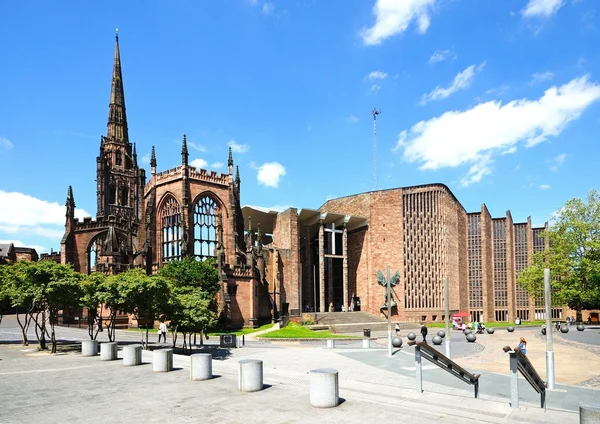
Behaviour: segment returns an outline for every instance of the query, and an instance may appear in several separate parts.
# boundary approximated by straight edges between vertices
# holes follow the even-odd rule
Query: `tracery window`
[[[121,166],[122,164],[122,154],[120,150],[117,150],[116,152],[115,161],[117,166]]]
[[[204,260],[210,257],[214,257],[217,240],[217,217],[220,212],[219,207],[215,200],[209,196],[204,196],[194,205],[194,254],[197,260]]]
[[[181,259],[181,246],[182,230],[181,213],[179,204],[175,198],[171,196],[169,198],[162,207],[160,216],[161,218],[162,255],[162,260],[166,262],[177,259]]]
[[[127,186],[123,186],[122,188],[121,186],[121,198],[120,205],[124,206],[128,206],[129,205],[128,188]]]
[[[100,243],[97,241],[101,239],[97,236],[91,243],[87,253],[88,259],[88,274],[92,273],[92,272],[96,271],[96,266],[100,247]]]
[[[109,187],[109,204],[116,204],[116,187],[113,182]]]

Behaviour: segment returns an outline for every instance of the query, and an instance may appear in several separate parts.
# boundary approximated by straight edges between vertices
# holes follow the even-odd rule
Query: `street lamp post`
[[[547,389],[554,390],[555,386],[555,379],[554,358],[552,334],[551,309],[551,296],[550,271],[547,267],[544,271],[544,290],[545,300],[546,322],[546,365],[547,385]]]

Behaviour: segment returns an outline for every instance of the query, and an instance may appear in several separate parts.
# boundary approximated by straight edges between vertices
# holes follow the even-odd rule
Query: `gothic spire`
[[[228,171],[229,175],[231,175],[233,171],[233,162],[232,149],[233,148],[229,147],[228,165]]]
[[[184,134],[183,136],[182,153],[181,151],[182,157],[182,165],[186,165],[187,167],[188,163],[189,155],[187,145],[186,134]]]
[[[239,170],[239,166],[236,166],[236,174],[235,178],[236,186],[240,187],[239,186],[241,181],[240,178]]]
[[[137,156],[136,145],[134,142],[133,147],[133,162],[135,167],[137,167]]]
[[[151,167],[156,168],[157,164],[155,152],[155,147],[153,144],[151,154],[150,165]]]
[[[123,88],[123,82],[121,68],[118,33],[117,31],[114,58],[112,80],[107,129],[107,138],[113,141],[119,141],[128,142],[128,135],[124,93]]]
[[[66,216],[70,218],[74,218],[75,203],[72,188],[71,184],[70,186],[69,184],[67,197],[65,205],[66,207]]]

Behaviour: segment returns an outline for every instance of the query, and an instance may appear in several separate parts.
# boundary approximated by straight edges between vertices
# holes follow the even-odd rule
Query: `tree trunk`
[[[97,336],[98,332],[98,329],[95,329],[95,324],[97,313],[92,314],[91,316],[91,309],[87,307],[88,311],[87,317],[88,329],[88,336],[89,334],[91,340],[95,340]]]
[[[576,311],[576,321],[578,324],[583,322],[582,315],[582,310],[581,308],[577,308]]]
[[[21,320],[19,316],[19,308],[16,309],[17,315],[17,320],[21,330],[22,334],[22,345],[24,346],[28,346],[28,341],[27,332],[30,322],[30,315],[27,313],[25,313],[24,320],[22,323]]]
[[[172,347],[174,348],[176,347],[177,335],[178,326],[174,326],[174,329],[172,331]]]
[[[57,351],[56,339],[55,332],[55,325],[57,320],[58,310],[49,310],[50,314],[49,319],[51,329],[51,333],[50,337],[51,341],[51,353],[56,353]]]

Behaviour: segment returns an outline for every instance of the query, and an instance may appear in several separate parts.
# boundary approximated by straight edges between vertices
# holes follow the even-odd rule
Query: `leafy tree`
[[[141,342],[144,349],[148,349],[148,330],[160,316],[169,310],[170,286],[167,280],[160,276],[147,276],[143,270],[139,269],[134,269],[115,276],[118,282],[118,288],[123,300],[123,310],[134,315],[138,322],[138,326],[146,328],[145,339],[143,335]]]
[[[194,333],[201,333],[207,328],[216,323],[216,305],[214,298],[220,287],[218,271],[215,267],[213,259],[198,261],[193,258],[185,258],[180,261],[172,261],[159,270],[159,275],[167,279],[171,285],[172,295],[170,301],[170,309],[168,317],[171,321],[171,330],[174,334],[172,343],[175,347],[177,331],[182,331],[184,340],[183,348],[187,348],[186,335]]]
[[[6,266],[0,266],[0,324],[1,324],[4,312],[10,308],[10,297],[8,288],[9,278],[9,269],[8,265]]]
[[[600,308],[600,195],[595,189],[588,192],[587,201],[577,198],[571,199],[559,210],[545,235],[549,242],[549,249],[534,254],[533,261],[529,267],[521,271],[518,277],[518,283],[532,294],[543,292],[543,268],[549,268],[551,272],[553,303],[558,304],[566,304],[572,309],[577,311],[577,321],[581,321],[581,310],[586,309],[593,309]]]
[[[126,300],[122,291],[122,285],[128,281],[128,273],[107,276],[95,277],[96,281],[98,284],[96,294],[99,301],[103,308],[107,309],[109,313],[106,327],[109,341],[116,341],[116,316],[118,311],[122,311],[126,308],[125,304]]]
[[[2,278],[4,281],[4,293],[10,300],[11,306],[15,307],[17,321],[21,330],[22,338],[22,345],[27,346],[29,342],[27,333],[33,317],[33,315],[36,310],[36,303],[34,299],[32,282],[26,278],[27,273],[24,271],[33,263],[26,261],[19,261],[19,262],[2,266]]]
[[[81,306],[87,309],[87,318],[88,332],[90,339],[95,340],[100,329],[95,327],[96,319],[98,312],[98,308],[101,302],[101,289],[105,283],[106,277],[100,273],[93,273],[81,279]],[[110,337],[109,333],[109,340],[113,341]]]

